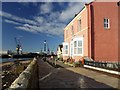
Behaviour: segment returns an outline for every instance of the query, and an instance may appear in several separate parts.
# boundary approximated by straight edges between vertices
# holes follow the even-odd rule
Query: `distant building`
[[[95,60],[96,61],[107,61],[114,62],[112,61],[118,62],[119,59],[120,61],[120,25],[118,25],[118,21],[120,21],[120,7],[118,4],[118,2],[97,2],[96,1],[92,2],[87,4],[86,3],[84,7],[76,16],[64,29],[64,33],[63,52],[63,59],[65,60],[69,57],[71,57],[77,61],[78,60],[82,57],[85,56],[89,57]]]
[[[57,56],[58,58],[62,58],[63,57],[62,54],[63,49],[63,45],[59,45],[57,49]]]
[[[0,55],[4,54],[8,54],[8,51],[0,51]]]
[[[40,54],[40,52],[36,52],[34,53]]]

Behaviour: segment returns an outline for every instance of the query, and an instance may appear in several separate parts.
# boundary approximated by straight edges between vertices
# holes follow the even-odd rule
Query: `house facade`
[[[120,42],[119,44],[120,36],[120,26],[118,22],[119,21],[120,21],[119,15],[120,17],[120,6],[118,6],[118,2],[95,2],[95,1],[88,4],[85,4],[83,8],[77,15],[64,29],[64,33],[63,52],[63,59],[65,60],[70,57],[72,58],[76,61],[80,60],[82,57],[86,56],[91,58],[96,61],[116,62],[118,62],[119,59],[120,61]]]

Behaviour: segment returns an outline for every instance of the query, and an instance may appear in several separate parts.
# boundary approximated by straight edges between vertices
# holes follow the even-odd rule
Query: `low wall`
[[[110,70],[101,68],[91,66],[87,65],[84,65],[85,68],[95,69],[96,70],[105,72],[113,74],[120,75],[120,73],[117,71]]]
[[[87,65],[101,68],[113,70],[119,70],[120,66],[120,62],[116,62],[112,63],[113,62],[103,62],[89,61],[85,60],[85,65]]]
[[[22,89],[22,88],[26,89],[33,88],[37,88],[38,86],[38,75],[37,64],[37,60],[35,57],[33,60],[28,66],[19,76],[11,85],[8,89],[9,90],[14,89],[14,90],[18,89]]]
[[[84,67],[97,70],[109,73],[113,74],[120,75],[119,70],[120,72],[119,67],[120,69],[120,62],[113,62],[115,63],[109,62],[103,62],[89,61],[85,60],[84,65]]]

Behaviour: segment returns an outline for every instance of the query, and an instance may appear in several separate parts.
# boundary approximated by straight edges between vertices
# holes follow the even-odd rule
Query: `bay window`
[[[71,40],[70,45],[70,55],[72,58],[73,54],[73,42]]]
[[[69,50],[68,47],[68,43],[63,43],[63,55],[68,55]]]
[[[74,40],[74,55],[83,55],[83,38],[81,37],[82,38],[78,38]]]

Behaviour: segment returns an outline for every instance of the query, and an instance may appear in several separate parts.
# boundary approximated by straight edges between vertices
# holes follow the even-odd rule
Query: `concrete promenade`
[[[58,64],[63,67],[55,68],[51,66],[51,65],[46,62],[42,61],[43,60],[38,59],[39,76],[39,88],[102,88],[100,89],[105,88],[109,88],[109,90],[110,90],[114,88],[118,88],[120,89],[119,85],[120,79],[110,76],[94,71],[88,69],[77,67],[76,68],[72,67],[69,66],[57,61],[57,65]]]

